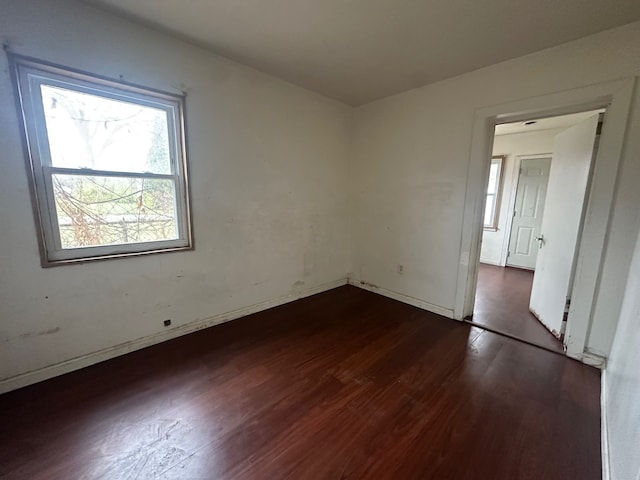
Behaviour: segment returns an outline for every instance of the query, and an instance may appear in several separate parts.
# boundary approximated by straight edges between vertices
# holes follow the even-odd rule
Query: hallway
[[[473,318],[473,322],[483,325],[495,330],[509,334],[524,340],[559,352],[563,351],[562,343],[551,334],[529,311],[529,300],[533,278],[533,271],[509,267],[501,267],[480,263],[479,268],[477,290]]]

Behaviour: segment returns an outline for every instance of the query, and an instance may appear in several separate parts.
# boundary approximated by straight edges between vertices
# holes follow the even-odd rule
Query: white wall
[[[607,429],[604,434],[608,436],[610,475],[611,480],[640,480],[640,456],[638,450],[640,446],[640,297],[640,238],[639,236],[631,266],[624,295],[624,300],[616,334],[606,371],[604,390],[606,401],[604,405]]]
[[[195,248],[192,252],[164,254],[45,269],[41,269],[14,100],[5,55],[0,55],[0,138],[1,152],[0,201],[0,387],[9,388],[38,378],[15,376],[165,331],[161,321],[170,318],[177,329],[207,318],[270,301],[280,301],[310,290],[344,282],[348,273],[349,239],[346,214],[347,170],[352,108],[211,54],[196,47],[71,0],[0,0],[0,33],[15,52],[110,77],[124,76],[127,81],[163,90],[188,89],[186,109]]]
[[[439,311],[453,313],[459,259],[463,258],[460,243],[474,111],[482,108],[640,74],[640,23],[636,22],[551,49],[509,61],[371,103],[356,109],[352,164],[351,201],[355,215],[353,221],[353,242],[358,248],[353,252],[353,282],[362,281],[432,306]],[[587,341],[589,351],[605,354],[609,352],[621,303],[623,280],[626,276],[635,238],[628,233],[638,227],[635,211],[640,203],[640,190],[637,185],[640,174],[640,137],[632,133],[640,130],[640,100],[636,94],[632,120],[627,133],[603,271],[594,309],[596,313]],[[403,273],[398,272],[397,264],[404,265]]]
[[[498,227],[496,231],[486,230],[483,233],[480,262],[504,266],[506,259],[506,250],[509,239],[512,215],[517,185],[518,175],[516,171],[517,156],[543,154],[552,153],[555,135],[563,130],[562,128],[502,135],[498,135],[494,137],[493,155],[506,155],[504,170],[503,191],[500,206]]]

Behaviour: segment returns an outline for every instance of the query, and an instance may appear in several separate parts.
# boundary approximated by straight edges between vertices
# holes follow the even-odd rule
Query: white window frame
[[[492,222],[489,224],[483,224],[483,229],[490,231],[497,231],[499,223],[500,205],[502,197],[504,173],[505,162],[506,160],[506,155],[494,155],[491,159],[490,167],[495,164],[499,165],[499,169],[495,194],[489,193],[487,188],[485,208],[486,211],[486,206],[490,201],[490,197],[492,197],[491,201],[493,202],[493,213]]]
[[[193,249],[187,173],[187,166],[184,125],[184,96],[159,91],[105,78],[17,55],[10,56],[26,155],[26,161],[39,242],[42,267],[96,260]],[[64,168],[52,166],[40,86],[41,84],[52,85],[105,98],[116,99],[167,111],[171,173],[163,174]],[[175,188],[176,202],[177,239],[135,243],[107,245],[62,249],[51,176],[55,173],[133,178],[164,179],[172,180]]]

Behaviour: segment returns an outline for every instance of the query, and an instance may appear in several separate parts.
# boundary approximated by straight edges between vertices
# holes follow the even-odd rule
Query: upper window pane
[[[489,180],[487,194],[496,194],[498,189],[500,174],[500,167],[501,169],[500,161],[492,161],[491,165],[490,170]]]
[[[57,86],[42,84],[41,89],[44,113],[52,166],[64,168],[86,168],[95,170],[163,174],[172,174],[167,111],[139,104],[62,88]]]

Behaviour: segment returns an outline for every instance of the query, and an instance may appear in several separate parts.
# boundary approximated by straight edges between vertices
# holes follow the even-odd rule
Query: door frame
[[[552,160],[552,152],[548,153],[532,154],[523,154],[515,155],[512,175],[511,186],[508,199],[507,210],[511,215],[511,216],[508,222],[508,230],[504,236],[503,243],[500,255],[500,266],[507,266],[508,252],[512,232],[513,220],[513,213],[515,209],[515,204],[517,196],[517,191],[519,184],[520,171],[522,160],[533,159],[543,159],[548,158]]]
[[[610,223],[617,178],[635,82],[635,77],[611,81],[477,109],[474,115],[463,216],[454,312],[454,318],[461,320],[473,313],[477,282],[483,224],[482,213],[484,209],[490,161],[492,153],[495,125],[501,123],[508,123],[606,108],[604,127],[600,139],[599,149],[595,160],[591,188],[588,194],[583,234],[577,249],[578,259],[572,294],[572,304],[570,309],[564,341],[567,355],[582,361],[588,361],[589,357],[585,355],[585,346],[588,332],[591,326],[595,301],[598,291],[603,257]]]

